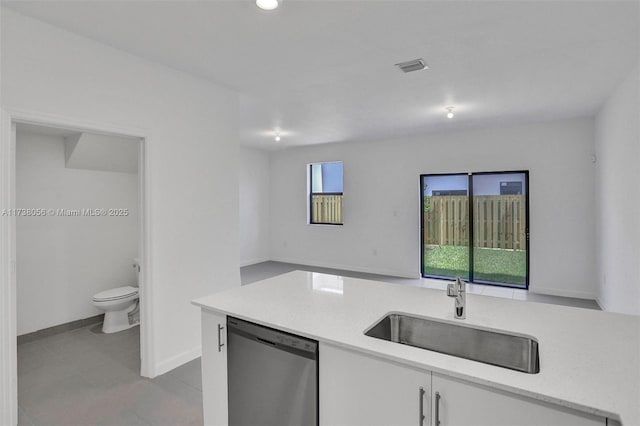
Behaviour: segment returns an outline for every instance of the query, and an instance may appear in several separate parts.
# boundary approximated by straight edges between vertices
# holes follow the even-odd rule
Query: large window
[[[324,163],[309,164],[309,223],[314,224],[343,225],[343,162],[326,162]]]
[[[504,172],[431,175],[422,175],[420,179],[421,189],[422,221],[421,237],[422,247],[422,276],[449,279],[461,277],[473,282],[527,288],[529,263],[528,256],[528,171],[518,172]]]

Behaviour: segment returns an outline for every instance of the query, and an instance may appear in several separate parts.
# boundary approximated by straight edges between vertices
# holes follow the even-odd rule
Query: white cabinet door
[[[432,378],[432,388],[433,426],[550,426],[564,426],[573,425],[577,426],[606,425],[606,419],[593,416],[563,407],[508,393],[499,391],[482,386],[461,381],[433,373]]]
[[[429,426],[430,373],[347,350],[320,343],[319,352],[319,381],[320,425],[333,426],[381,425],[388,426]],[[420,409],[422,405],[425,417],[424,421],[420,422]],[[422,387],[424,395],[419,392]]]
[[[226,325],[226,316],[202,310],[202,372],[203,378],[202,383],[204,418],[204,425],[220,426],[228,424],[227,368]]]

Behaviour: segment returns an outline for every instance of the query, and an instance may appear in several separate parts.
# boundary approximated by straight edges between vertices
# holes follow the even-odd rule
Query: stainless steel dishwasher
[[[318,342],[305,338],[231,317],[227,321],[229,426],[253,426],[318,425]]]

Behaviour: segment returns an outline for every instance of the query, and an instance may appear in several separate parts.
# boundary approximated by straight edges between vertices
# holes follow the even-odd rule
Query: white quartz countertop
[[[453,315],[453,299],[447,297],[443,291],[309,272],[295,271],[283,275],[195,300],[194,304],[204,309],[226,314],[321,341],[500,389],[621,421],[625,426],[640,425],[640,317],[591,310],[468,294],[466,320],[454,320]],[[398,312],[532,336],[539,341],[540,371],[537,375],[524,373],[366,336],[363,332],[390,312]]]

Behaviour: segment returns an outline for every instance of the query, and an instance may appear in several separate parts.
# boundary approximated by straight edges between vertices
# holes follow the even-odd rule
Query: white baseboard
[[[583,299],[596,300],[596,296],[594,293],[581,291],[571,290],[565,290],[553,288],[549,288],[534,286],[530,286],[529,291],[536,294],[575,298]]]
[[[406,271],[372,267],[364,267],[349,265],[311,261],[305,259],[283,258],[276,257],[271,259],[272,261],[296,264],[335,269],[382,275],[404,278],[416,279],[420,277],[419,273],[410,273]]]
[[[240,267],[250,266],[251,265],[266,262],[272,260],[268,257],[260,257],[262,258],[258,258],[250,260],[241,260],[240,263]]]
[[[162,375],[172,370],[197,358],[202,355],[202,346],[197,346],[197,347],[179,354],[168,359],[160,362],[155,365],[155,373],[154,377]]]

